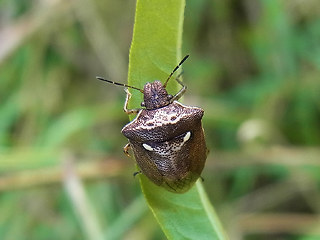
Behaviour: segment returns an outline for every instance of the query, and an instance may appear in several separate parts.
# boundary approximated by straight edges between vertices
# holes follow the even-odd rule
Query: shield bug
[[[146,175],[154,184],[163,187],[169,191],[177,193],[183,193],[190,189],[199,177],[203,169],[208,152],[205,141],[201,120],[205,111],[201,108],[183,105],[177,101],[186,91],[186,87],[177,76],[176,80],[182,87],[180,91],[174,95],[167,94],[166,87],[168,82],[172,76],[189,56],[187,55],[182,60],[174,69],[166,80],[163,85],[158,79],[151,83],[146,83],[143,89],[107,80],[98,76],[97,79],[125,87],[125,90],[127,94],[124,109],[127,114],[137,114],[136,118],[131,122],[124,126],[122,130],[123,135],[128,138],[129,143],[124,148],[124,152],[128,155],[129,148],[132,148],[137,163],[141,173]],[[144,100],[141,104],[141,109],[128,109],[128,102],[131,96],[127,88],[138,90],[144,95]]]

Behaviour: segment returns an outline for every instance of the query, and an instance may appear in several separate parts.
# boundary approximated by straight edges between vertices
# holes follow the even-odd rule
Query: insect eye
[[[145,107],[145,102],[143,102],[145,101],[141,102],[141,107]]]
[[[172,99],[174,97],[170,94],[167,95],[168,100]]]

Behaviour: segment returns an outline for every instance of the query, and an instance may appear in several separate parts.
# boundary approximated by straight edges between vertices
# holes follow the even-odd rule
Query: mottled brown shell
[[[206,146],[201,122],[204,112],[201,108],[187,106],[176,101],[166,106],[155,109],[144,109],[139,112],[136,118],[122,129],[122,133],[127,137],[132,148],[138,165],[142,172],[152,181],[156,184],[165,188],[170,191],[178,193],[182,193],[190,189],[197,179],[199,178],[204,166],[207,154],[207,150]]]

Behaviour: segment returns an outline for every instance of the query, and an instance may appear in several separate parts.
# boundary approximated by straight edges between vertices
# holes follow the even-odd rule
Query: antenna
[[[189,56],[190,55],[186,55],[174,69],[169,76],[163,86],[165,89],[166,87],[166,86],[168,82],[172,76],[178,69]]]
[[[101,77],[97,77],[99,76],[95,77],[99,80],[107,82],[113,84],[120,86],[121,86],[134,89],[138,90],[142,93],[144,93],[144,92],[143,90],[136,87],[130,86],[126,84],[116,82],[105,79]]]

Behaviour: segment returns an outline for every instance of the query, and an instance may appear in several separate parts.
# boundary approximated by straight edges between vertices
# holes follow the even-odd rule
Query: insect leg
[[[175,80],[178,79],[180,79],[181,75],[182,76],[184,72],[183,68],[180,73],[177,75]]]
[[[124,154],[128,156],[129,157],[131,157],[129,153],[130,152],[128,152],[131,147],[130,143],[128,143],[128,145],[127,143],[123,149],[124,153]]]
[[[141,170],[136,172],[134,172],[133,175],[135,177],[137,176],[135,175],[142,174]]]
[[[172,102],[179,99],[185,92],[187,88],[186,85],[183,84],[182,81],[181,81],[177,78],[175,79],[182,87],[179,92],[172,97],[171,102]],[[180,73],[179,76],[177,77],[180,77]]]
[[[139,109],[128,109],[128,107],[129,99],[130,99],[132,94],[129,92],[127,88],[125,88],[125,92],[127,93],[125,102],[124,107],[124,112],[126,112],[128,114],[136,114],[141,110]]]

